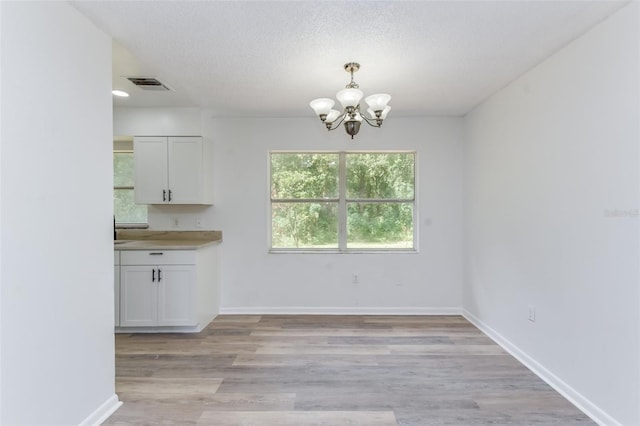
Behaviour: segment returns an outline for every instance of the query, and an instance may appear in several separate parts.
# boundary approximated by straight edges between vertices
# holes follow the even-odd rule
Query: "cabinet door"
[[[120,327],[127,327],[154,326],[157,322],[158,292],[157,267],[151,266],[121,266],[120,301],[121,299],[120,312]],[[156,280],[151,280],[155,276]]]
[[[169,191],[168,178],[167,143],[167,137],[136,137],[134,140],[134,200],[136,204],[162,204],[168,202]]]
[[[169,188],[172,194],[171,203],[178,204],[200,204],[203,200],[204,185],[203,158],[203,141],[201,137],[168,137],[168,157],[169,167],[168,171],[169,179]]]
[[[195,297],[196,284],[195,269],[195,265],[161,265],[157,267],[161,270],[161,278],[158,288],[158,326],[192,326],[197,324]]]

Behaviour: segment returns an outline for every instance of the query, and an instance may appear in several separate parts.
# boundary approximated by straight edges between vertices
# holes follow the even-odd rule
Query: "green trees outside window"
[[[272,249],[335,250],[364,249],[405,250],[414,248],[415,152],[350,152],[330,153],[272,152],[271,157],[271,195]]]
[[[135,205],[134,200],[133,154],[133,151],[115,151],[113,159],[114,179],[114,213],[117,223],[136,224],[147,224],[147,205]]]

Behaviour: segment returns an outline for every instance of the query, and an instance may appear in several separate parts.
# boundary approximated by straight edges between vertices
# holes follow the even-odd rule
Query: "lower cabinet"
[[[199,332],[218,314],[219,306],[218,263],[217,245],[210,245],[202,248],[191,250],[120,250],[119,281],[116,285],[116,303],[119,308],[116,321],[116,332]]]
[[[130,265],[122,264],[121,269],[120,298],[120,327],[166,326],[192,326],[197,324],[195,304],[195,265],[174,265],[168,264],[146,265]]]

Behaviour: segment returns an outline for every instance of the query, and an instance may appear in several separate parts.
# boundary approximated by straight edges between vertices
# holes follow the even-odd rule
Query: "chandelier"
[[[381,127],[383,121],[386,117],[391,108],[386,104],[390,101],[391,96],[387,94],[376,94],[366,97],[365,100],[369,108],[366,110],[370,117],[360,114],[360,102],[363,96],[363,92],[359,90],[359,86],[354,80],[354,72],[359,70],[360,64],[354,62],[350,62],[344,65],[344,69],[351,74],[351,82],[336,94],[336,97],[344,109],[343,113],[333,108],[335,101],[329,98],[322,98],[316,99],[310,102],[310,106],[326,126],[329,131],[334,130],[343,122],[346,132],[353,138],[359,131],[362,120],[374,127]]]

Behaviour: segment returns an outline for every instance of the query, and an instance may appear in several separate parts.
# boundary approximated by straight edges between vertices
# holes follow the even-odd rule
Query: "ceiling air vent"
[[[152,77],[127,77],[127,79],[137,86],[142,90],[159,91],[169,91],[170,89],[158,80]]]

